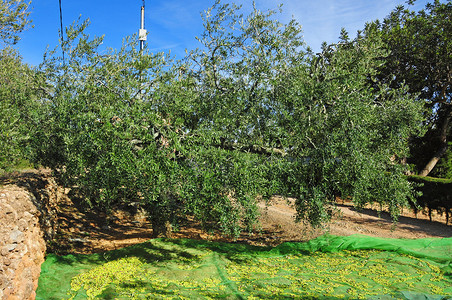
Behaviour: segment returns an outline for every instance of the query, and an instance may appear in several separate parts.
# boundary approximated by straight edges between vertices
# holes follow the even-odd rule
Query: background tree
[[[25,157],[28,149],[27,144],[29,137],[28,125],[30,125],[30,115],[37,104],[37,88],[35,72],[27,65],[23,63],[19,53],[10,47],[8,46],[0,48],[0,163],[0,169],[6,170],[17,164],[19,160]],[[3,46],[16,43],[20,39],[19,35],[27,26],[32,21],[27,18],[30,12],[28,9],[29,5],[22,1],[0,1],[0,42]]]
[[[38,105],[37,101],[37,85],[34,71],[21,61],[21,58],[17,52],[11,48],[8,47],[0,50],[0,150],[0,169],[7,170],[14,166],[28,155],[28,141],[30,137],[29,127],[31,118],[30,114],[35,112]]]
[[[28,18],[30,13],[29,6],[31,2],[27,3],[23,0],[0,0],[0,40],[8,44],[13,44],[17,43],[20,39],[19,35],[22,31],[26,29],[29,24],[31,24],[31,20]]]
[[[427,122],[429,129],[426,135],[421,139],[414,139],[412,144],[413,162],[417,165],[420,175],[425,176],[431,172],[439,160],[448,151],[452,114],[452,54],[452,4],[450,0],[443,3],[437,0],[432,3],[427,4],[425,10],[414,12],[399,5],[382,23],[378,22],[374,23],[379,29],[383,40],[391,51],[386,63],[379,71],[379,78],[390,82],[390,87],[397,88],[404,83],[408,86],[411,93],[419,95],[417,101],[425,102],[428,117]]]

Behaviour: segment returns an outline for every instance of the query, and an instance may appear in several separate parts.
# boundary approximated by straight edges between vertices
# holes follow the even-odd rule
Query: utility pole
[[[141,13],[141,18],[140,27],[138,35],[138,38],[140,42],[140,55],[142,55],[144,47],[144,42],[146,41],[147,37],[147,32],[145,28],[145,0],[142,0]],[[142,88],[143,86],[143,79],[141,67],[139,71],[140,89],[137,95],[138,96],[138,100],[142,100],[143,98],[143,92],[144,92]]]
[[[142,51],[144,47],[144,43],[146,40],[147,36],[147,32],[145,28],[145,21],[144,23],[145,17],[145,0],[143,0],[143,3],[141,7],[141,25],[139,31],[140,50],[141,51]]]

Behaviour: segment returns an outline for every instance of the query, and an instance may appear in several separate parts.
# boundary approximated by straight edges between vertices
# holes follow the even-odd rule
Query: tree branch
[[[226,88],[220,86],[219,83],[217,76],[217,66],[215,62],[215,54],[218,49],[223,45],[219,44],[213,49],[211,57],[213,72],[213,78],[215,86],[217,89],[224,93],[228,91]]]

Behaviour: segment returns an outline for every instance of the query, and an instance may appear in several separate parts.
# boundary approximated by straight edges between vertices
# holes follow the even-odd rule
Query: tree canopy
[[[351,197],[357,206],[375,202],[388,207],[394,218],[413,195],[412,188],[403,175],[405,167],[392,158],[407,156],[409,137],[422,131],[422,103],[415,101],[404,85],[394,87],[375,76],[389,54],[376,30],[370,27],[365,36],[350,40],[343,34],[340,44],[327,46],[317,56],[304,48],[301,27],[293,20],[284,25],[275,19],[278,10],[261,11],[255,7],[249,15],[243,16],[239,6],[217,2],[203,14],[204,32],[199,36],[200,48],[188,52],[185,60],[175,61],[163,53],[151,54],[148,49],[137,51],[135,39],[126,39],[122,48],[104,53],[97,51],[103,38],[91,38],[83,32],[89,22],[75,23],[66,30],[67,40],[60,45],[68,56],[64,63],[56,50],[49,52],[39,72],[47,79],[47,91],[40,116],[34,119],[33,143],[36,161],[53,168],[62,181],[91,205],[107,210],[117,205],[137,204],[147,210],[156,234],[168,234],[181,216],[192,215],[206,228],[237,236],[242,229],[252,229],[256,223],[258,198],[278,194],[295,197],[299,219],[319,226],[331,216],[336,197]]]
[[[447,1],[443,3],[437,0],[432,3],[427,4],[425,9],[416,12],[402,6],[397,7],[383,22],[374,23],[391,52],[386,60],[386,64],[379,69],[379,80],[389,80],[391,88],[397,88],[404,83],[408,86],[411,93],[419,95],[417,101],[425,102],[427,122],[429,130],[423,139],[414,139],[412,145],[413,158],[411,162],[417,165],[421,175],[428,175],[440,159],[447,152],[450,133],[452,114],[452,25],[451,19],[452,11],[452,1]]]

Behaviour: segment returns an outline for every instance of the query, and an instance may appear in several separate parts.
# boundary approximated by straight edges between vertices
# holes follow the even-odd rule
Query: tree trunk
[[[171,238],[172,236],[172,226],[170,222],[166,220],[167,221],[157,220],[153,220],[155,221],[151,221],[152,225],[153,232],[152,237],[155,238],[163,237],[167,238]]]
[[[419,176],[427,176],[433,169],[442,156],[446,153],[448,147],[447,134],[448,136],[449,127],[452,116],[452,109],[448,108],[446,112],[446,116],[441,129],[440,137],[441,145],[440,147],[424,168],[419,174]]]
[[[442,156],[446,153],[448,146],[447,148],[447,144],[443,145],[441,147],[430,160],[424,168],[419,174],[419,176],[427,176],[433,169]]]

